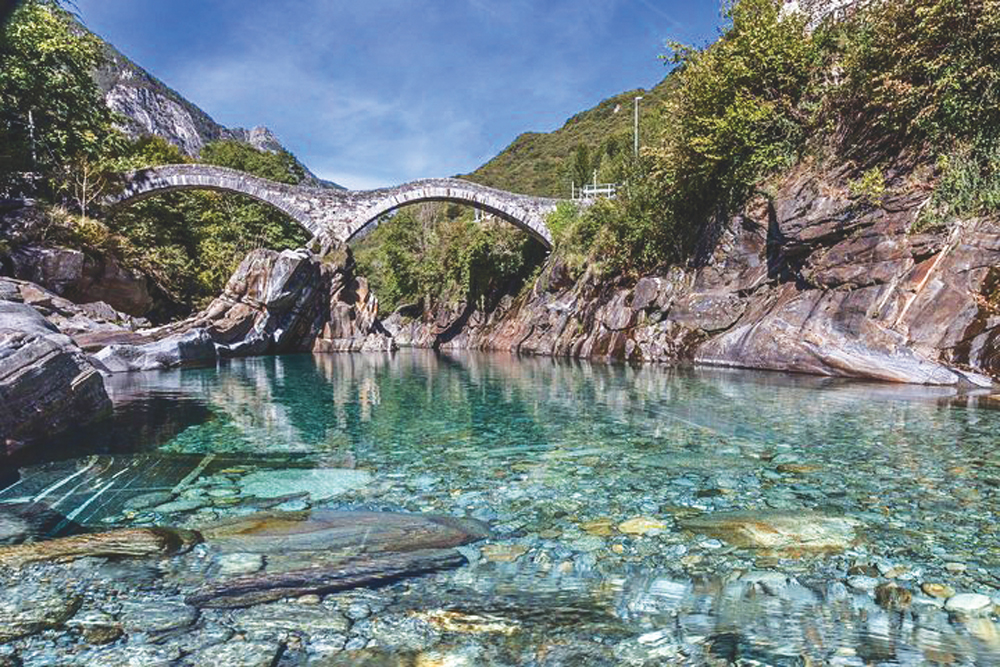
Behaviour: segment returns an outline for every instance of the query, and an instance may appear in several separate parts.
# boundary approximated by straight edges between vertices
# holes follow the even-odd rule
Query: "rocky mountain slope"
[[[106,60],[96,73],[95,77],[109,107],[125,119],[124,130],[133,137],[149,134],[163,137],[190,156],[195,157],[207,143],[219,140],[234,140],[249,144],[261,150],[274,151],[285,150],[276,136],[267,127],[243,128],[227,128],[214,121],[208,114],[132,61],[107,42],[103,42]],[[341,188],[336,184],[319,178],[300,163],[305,172],[307,184]]]

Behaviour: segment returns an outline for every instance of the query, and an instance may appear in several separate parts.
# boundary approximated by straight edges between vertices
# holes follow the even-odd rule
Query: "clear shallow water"
[[[971,615],[948,612],[921,584],[944,584],[959,593],[1000,594],[1000,545],[996,533],[1000,479],[1000,414],[989,397],[957,396],[954,391],[756,373],[642,368],[495,355],[436,355],[425,351],[384,355],[295,356],[234,361],[217,368],[119,376],[111,386],[117,407],[113,421],[71,433],[38,448],[51,463],[25,469],[25,482],[0,497],[15,498],[69,471],[141,461],[126,489],[66,496],[54,509],[77,520],[85,525],[191,524],[261,509],[250,499],[128,511],[123,504],[137,493],[164,492],[196,472],[213,484],[239,485],[243,475],[262,469],[351,468],[371,473],[371,482],[326,500],[299,496],[290,505],[436,512],[475,517],[491,523],[497,538],[466,551],[470,566],[408,583],[388,608],[413,615],[439,609],[490,617],[514,631],[442,633],[435,645],[417,647],[486,664],[622,664],[999,664],[1000,635],[988,610]],[[832,517],[857,528],[849,540],[825,551],[750,548],[722,534],[690,528],[690,520],[730,511]],[[905,605],[878,604],[874,588],[893,582],[913,595]],[[622,530],[622,521],[643,517],[654,529],[641,535]],[[386,647],[398,655],[413,646]]]

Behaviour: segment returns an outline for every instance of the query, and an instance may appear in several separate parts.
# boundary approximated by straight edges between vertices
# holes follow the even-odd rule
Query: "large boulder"
[[[10,255],[15,277],[38,284],[76,303],[105,302],[115,309],[134,316],[143,316],[154,306],[147,278],[141,274],[120,266],[114,258],[108,255],[96,256],[70,248],[28,245],[19,247]]]
[[[111,408],[111,402],[105,390],[101,375],[69,337],[62,334],[36,310],[27,304],[0,300],[0,442],[5,450],[15,442],[55,432],[90,421],[107,413]]]
[[[216,362],[217,356],[215,344],[208,332],[203,329],[194,329],[188,332],[171,335],[143,344],[112,344],[105,347],[94,355],[94,359],[100,363],[103,370],[112,373],[135,371],[158,370],[184,366],[193,366],[210,364]]]
[[[336,248],[322,258],[304,249],[277,251],[262,249],[251,252],[238,267],[220,296],[203,311],[185,321],[159,330],[173,333],[203,328],[215,343],[221,356],[243,356],[312,351],[385,350],[392,348],[391,338],[383,335],[378,318],[378,302],[365,280],[354,275],[354,265],[348,248]]]

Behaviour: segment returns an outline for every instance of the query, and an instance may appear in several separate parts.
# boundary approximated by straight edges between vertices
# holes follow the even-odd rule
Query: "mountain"
[[[497,156],[473,172],[462,177],[481,184],[521,193],[539,196],[566,197],[570,195],[570,185],[565,167],[572,153],[579,144],[586,145],[592,154],[598,151],[610,137],[624,133],[632,137],[634,117],[634,98],[641,95],[644,99],[640,103],[640,118],[646,117],[659,107],[668,87],[669,77],[650,90],[640,89],[625,92],[600,102],[597,106],[572,116],[560,129],[547,133],[528,132],[521,135]]]
[[[148,134],[161,136],[177,146],[189,156],[196,157],[207,143],[218,140],[234,140],[249,144],[259,149],[274,152],[286,150],[275,135],[266,126],[250,129],[225,127],[215,121],[204,111],[136,64],[107,42],[102,40],[106,56],[105,64],[95,73],[95,77],[109,107],[126,119],[122,129],[132,137]],[[340,185],[321,179],[299,162],[306,174],[305,184],[331,187],[343,189]]]

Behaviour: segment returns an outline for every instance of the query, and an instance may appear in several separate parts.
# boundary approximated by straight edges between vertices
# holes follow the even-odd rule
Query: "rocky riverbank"
[[[145,321],[119,312],[103,301],[76,304],[31,282],[0,277],[0,417],[0,440],[9,451],[25,440],[98,418],[111,408],[100,374],[216,363],[217,359],[267,354],[393,349],[392,341],[382,330],[377,318],[378,304],[363,278],[355,276],[349,250],[341,248],[319,257],[307,251],[254,251],[243,261],[220,296],[203,311],[183,321],[152,329]]]
[[[396,312],[383,322],[400,346],[509,350],[520,353],[639,361],[727,366],[925,384],[990,386],[998,373],[997,267],[1000,263],[1000,225],[996,219],[953,220],[937,230],[917,232],[930,190],[905,174],[890,174],[887,192],[876,200],[852,192],[848,171],[820,173],[804,166],[781,182],[770,201],[760,198],[742,214],[722,223],[703,242],[697,257],[687,266],[635,280],[607,279],[589,270],[576,279],[558,258],[550,259],[537,281],[521,295],[505,297],[496,309],[484,313],[463,304],[441,305],[426,313]]]

